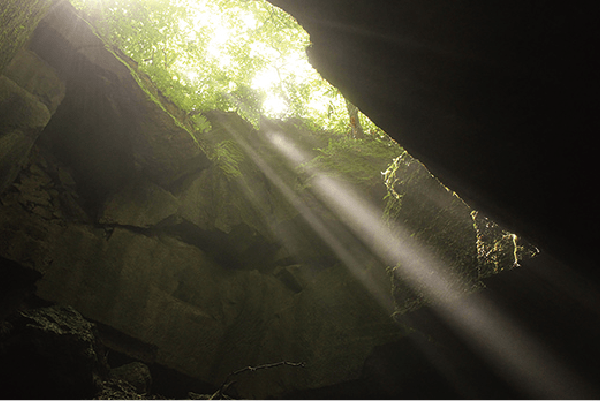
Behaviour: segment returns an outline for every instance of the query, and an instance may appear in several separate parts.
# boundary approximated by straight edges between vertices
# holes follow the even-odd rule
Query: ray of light
[[[385,289],[379,287],[371,277],[364,271],[362,262],[365,259],[355,250],[350,249],[336,236],[331,228],[304,203],[296,193],[282,180],[274,169],[266,163],[247,141],[242,138],[232,129],[228,128],[230,134],[265,175],[270,182],[279,190],[286,199],[301,215],[311,227],[330,248],[342,262],[355,276],[361,280],[363,284],[371,294],[387,312],[392,313],[392,305]],[[288,148],[289,154],[295,154],[295,157],[301,160],[307,159],[297,150],[292,148]],[[270,133],[271,137],[275,143],[287,143],[284,139],[276,134]]]
[[[469,345],[484,358],[500,374],[533,397],[552,398],[592,398],[593,390],[575,374],[561,364],[556,356],[524,330],[513,323],[508,316],[494,305],[475,303],[461,293],[453,292],[450,279],[444,275],[444,268],[438,260],[423,252],[415,255],[414,250],[409,250],[397,236],[384,224],[378,211],[363,200],[361,196],[348,186],[328,176],[318,173],[314,180],[314,186],[317,194],[355,234],[383,260],[394,266],[400,260],[402,279],[419,288],[424,288],[436,302],[434,306],[457,333],[467,340]],[[305,159],[289,141],[272,133],[271,140],[281,152],[295,162]],[[337,248],[340,244],[335,244],[335,238],[324,237],[326,241]],[[361,272],[360,267],[349,265],[350,271]],[[276,174],[271,170],[267,177],[277,179]],[[345,249],[336,249],[336,254],[345,255]]]

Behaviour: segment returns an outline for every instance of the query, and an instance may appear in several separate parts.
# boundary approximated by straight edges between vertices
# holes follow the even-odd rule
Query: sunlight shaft
[[[499,374],[504,376],[521,389],[534,397],[551,398],[588,398],[592,393],[576,375],[566,368],[546,349],[528,333],[514,324],[506,315],[491,304],[477,304],[463,293],[453,292],[449,278],[444,275],[444,266],[433,257],[424,253],[416,254],[408,249],[398,237],[383,223],[379,212],[350,187],[317,171],[313,181],[316,194],[355,234],[385,262],[392,266],[400,262],[400,277],[416,287],[425,289],[434,301],[432,307],[440,312],[457,333],[467,340],[469,345],[484,358]],[[287,141],[274,139],[279,151],[297,161],[300,157],[298,151]],[[337,255],[347,255],[346,251],[332,238],[323,233],[327,242],[335,248]],[[362,267],[352,265],[353,260],[342,259],[353,272],[360,272]]]

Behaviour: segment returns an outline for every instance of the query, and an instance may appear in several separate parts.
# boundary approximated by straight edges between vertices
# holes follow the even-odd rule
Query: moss
[[[2,0],[0,8],[0,72],[1,74],[21,47],[25,44],[54,0]]]
[[[300,167],[311,177],[316,173],[325,173],[339,178],[353,184],[359,184],[372,183],[374,179],[378,182],[381,175],[391,160],[404,150],[394,142],[376,140],[372,141],[357,139],[346,139],[338,140],[330,138],[327,146],[318,150],[320,155]]]

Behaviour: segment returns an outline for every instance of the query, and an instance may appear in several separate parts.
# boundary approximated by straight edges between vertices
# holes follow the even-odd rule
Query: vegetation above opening
[[[162,92],[186,112],[195,115],[214,109],[236,112],[257,126],[261,115],[278,118],[300,118],[312,128],[347,134],[360,138],[365,134],[385,136],[380,130],[335,88],[322,78],[307,60],[306,49],[310,44],[309,36],[292,16],[262,0],[71,0],[72,4],[83,11],[85,18],[93,24],[98,32],[109,45],[116,47],[138,63],[138,68],[149,75]]]

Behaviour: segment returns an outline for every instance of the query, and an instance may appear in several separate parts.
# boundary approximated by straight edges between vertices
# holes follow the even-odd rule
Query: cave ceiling
[[[375,122],[420,160],[449,187],[456,191],[473,206],[567,260],[586,263],[591,260],[586,251],[593,243],[577,234],[591,231],[593,225],[587,217],[573,215],[573,210],[594,211],[587,181],[594,163],[588,141],[597,131],[597,121],[594,117],[593,94],[592,56],[589,45],[596,35],[591,17],[593,13],[585,7],[570,7],[532,2],[428,1],[316,1],[271,0],[273,4],[291,13],[311,35],[309,58],[318,71]]]

